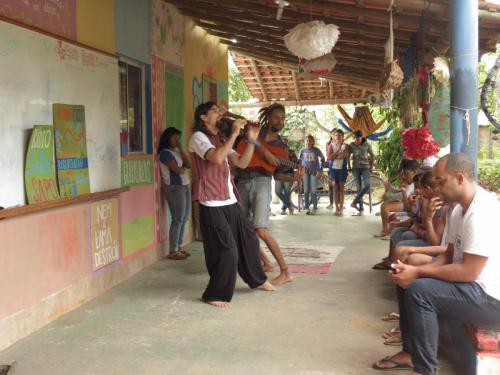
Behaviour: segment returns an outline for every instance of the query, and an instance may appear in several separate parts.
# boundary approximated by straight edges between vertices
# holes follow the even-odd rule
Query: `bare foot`
[[[268,280],[261,285],[257,288],[264,290],[265,291],[277,291],[277,290]]]
[[[275,272],[275,269],[273,265],[271,264],[264,264],[263,267],[264,271],[267,272]]]
[[[383,237],[387,235],[388,234],[383,231],[381,231],[379,232],[374,234],[373,236],[374,238],[378,238]]]
[[[275,285],[281,285],[292,281],[293,279],[289,271],[287,269],[286,271],[282,271],[278,276],[271,281],[272,284]]]
[[[211,305],[215,307],[222,308],[227,307],[229,306],[229,302],[223,301],[207,301],[207,304]]]

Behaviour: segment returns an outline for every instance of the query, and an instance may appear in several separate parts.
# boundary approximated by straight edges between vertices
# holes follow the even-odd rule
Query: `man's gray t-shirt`
[[[354,142],[351,143],[349,147],[349,155],[352,154],[353,156],[353,161],[352,168],[370,168],[369,155],[374,156],[371,146],[366,140],[362,145],[358,145]]]

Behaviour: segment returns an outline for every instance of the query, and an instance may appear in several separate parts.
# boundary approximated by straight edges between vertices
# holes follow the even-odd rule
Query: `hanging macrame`
[[[370,111],[369,107],[365,106],[360,106],[356,107],[352,118],[339,104],[338,108],[344,118],[348,124],[350,128],[354,131],[360,130],[363,134],[364,138],[375,132],[385,121],[385,118],[378,122],[374,121]]]
[[[288,50],[296,56],[308,60],[314,59],[327,54],[330,53],[337,41],[340,33],[337,26],[333,24],[326,24],[322,21],[310,21],[312,22],[302,23],[297,25],[284,36],[284,43]]]
[[[383,100],[387,100],[391,98],[392,94],[392,90],[400,87],[403,81],[404,75],[402,70],[396,60],[394,60],[394,44],[393,21],[392,13],[393,1],[391,1],[390,10],[390,28],[389,37],[387,42],[385,46],[385,60],[386,65],[384,69],[383,77],[381,81],[381,97]]]

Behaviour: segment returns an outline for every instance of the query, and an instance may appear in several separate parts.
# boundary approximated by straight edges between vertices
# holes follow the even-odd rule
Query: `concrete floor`
[[[382,315],[395,310],[394,291],[385,271],[373,271],[370,267],[386,253],[387,242],[370,238],[379,226],[380,217],[335,217],[322,207],[317,216],[297,215],[272,218],[272,231],[281,244],[326,247],[330,246],[343,247],[328,275],[295,274],[294,282],[283,286],[275,293],[249,290],[239,279],[233,303],[226,309],[217,309],[200,302],[200,297],[208,279],[204,266],[202,246],[197,242],[188,247],[194,256],[185,261],[161,260],[101,296],[59,319],[0,353],[0,364],[19,362],[14,375],[147,374],[268,374],[326,375],[373,374],[381,373],[370,368],[375,360],[396,352],[400,347],[383,346],[381,333],[395,325],[381,321]],[[445,363],[439,374],[448,375],[455,373]]]

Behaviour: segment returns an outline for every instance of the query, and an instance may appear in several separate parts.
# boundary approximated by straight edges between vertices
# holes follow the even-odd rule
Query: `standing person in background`
[[[168,127],[161,136],[158,147],[157,152],[159,156],[162,181],[162,192],[163,198],[167,201],[172,220],[169,231],[169,253],[168,258],[175,260],[185,260],[190,254],[181,248],[183,242],[185,227],[188,220],[191,208],[191,197],[189,189],[189,178],[185,170],[191,168],[191,161],[184,151],[180,142],[181,132],[173,127]]]
[[[333,140],[327,150],[327,159],[331,162],[331,167],[328,174],[335,183],[333,187],[335,194],[335,215],[339,216],[343,215],[344,195],[344,188],[348,173],[347,168],[347,156],[349,149],[348,145],[344,143],[344,134],[342,130],[336,129],[333,133]]]
[[[291,201],[291,191],[293,182],[294,170],[283,166],[283,169],[278,168],[278,169],[275,173],[275,193],[282,202],[281,215],[286,215],[287,208],[291,216],[294,212],[293,205]],[[292,162],[297,162],[297,158],[294,152],[288,146],[288,141],[286,138],[282,137],[283,144],[288,152],[289,158]],[[290,180],[278,179],[281,177],[290,177]]]
[[[300,150],[299,157],[302,166],[309,168],[313,171],[309,173],[306,172],[303,177],[304,193],[304,205],[307,211],[306,212],[307,215],[315,215],[317,211],[318,198],[317,191],[319,183],[316,174],[321,173],[321,169],[326,160],[320,149],[314,146],[315,141],[312,135],[308,135],[305,140],[305,147]],[[309,208],[312,202],[313,207],[312,212]]]
[[[328,160],[328,155],[329,149],[334,137],[336,129],[333,129],[330,134],[330,137],[325,147],[325,154],[327,155],[327,159],[328,175],[331,176],[333,163],[329,158]],[[335,187],[330,184],[328,185],[329,193],[329,204],[326,209],[333,209],[334,199],[334,188]]]
[[[206,266],[211,278],[201,299],[207,303],[216,307],[227,307],[233,296],[237,272],[251,289],[260,288],[270,292],[276,290],[267,280],[259,258],[259,241],[253,228],[238,204],[237,193],[229,169],[229,162],[240,168],[246,168],[251,159],[255,146],[259,128],[252,128],[247,131],[249,145],[242,155],[231,149],[242,126],[246,124],[246,120],[234,120],[230,134],[222,144],[217,121],[221,118],[220,110],[214,102],[206,102],[198,106],[195,111],[194,130],[189,146],[193,162],[193,199],[200,202],[200,220]]]
[[[352,203],[351,202],[351,207],[355,208],[358,212],[357,216],[364,214],[363,202],[363,198],[370,188],[370,173],[373,169],[374,154],[371,146],[363,135],[361,131],[358,130],[354,132],[355,141],[351,143],[349,147],[348,168],[351,169],[351,156],[352,158],[352,171],[355,181],[357,189],[357,194]]]

